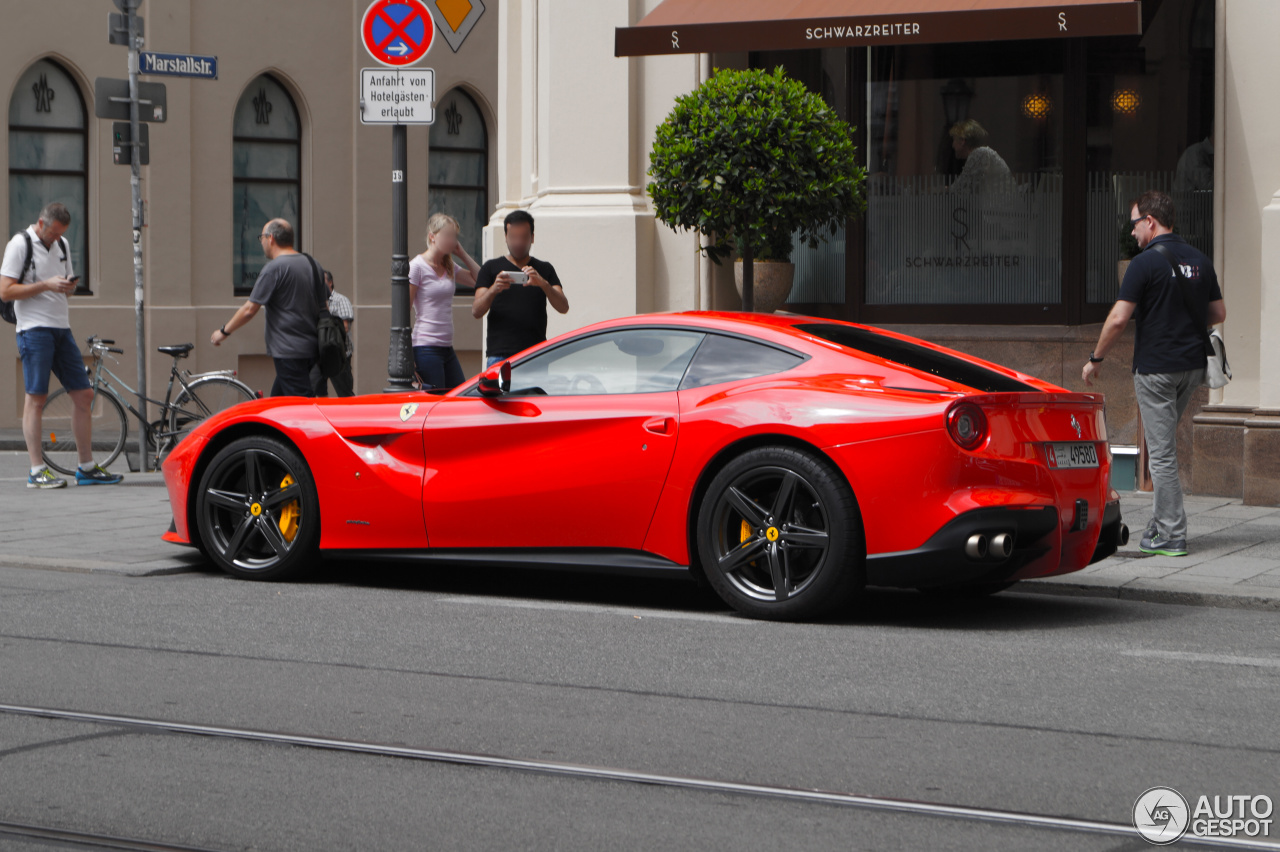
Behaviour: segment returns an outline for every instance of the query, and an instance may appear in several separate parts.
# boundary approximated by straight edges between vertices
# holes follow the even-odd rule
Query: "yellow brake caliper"
[[[279,515],[279,528],[283,536],[287,541],[292,542],[296,536],[299,528],[299,521],[301,513],[299,500],[294,500],[281,508]],[[280,485],[282,490],[295,482],[291,475],[286,474]]]

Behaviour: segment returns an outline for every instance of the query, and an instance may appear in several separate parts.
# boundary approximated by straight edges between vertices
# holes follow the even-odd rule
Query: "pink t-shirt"
[[[413,290],[413,301],[416,317],[412,332],[412,346],[452,346],[454,334],[452,315],[452,301],[455,291],[456,265],[453,274],[438,274],[422,256],[418,255],[410,261],[409,280]]]

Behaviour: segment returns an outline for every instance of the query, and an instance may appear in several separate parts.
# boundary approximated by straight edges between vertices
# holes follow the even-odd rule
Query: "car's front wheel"
[[[294,448],[276,439],[263,436],[250,436],[233,441],[215,455],[198,484],[196,514],[202,549],[216,565],[231,574],[246,579],[276,580],[300,577],[317,562],[320,527],[318,497],[314,480],[304,459]]]
[[[696,523],[699,559],[709,583],[725,602],[746,615],[779,620],[797,620],[815,617],[846,605],[864,583],[863,534],[855,498],[846,482],[828,462],[810,453],[787,447],[756,447],[732,460],[713,478],[702,501]]]

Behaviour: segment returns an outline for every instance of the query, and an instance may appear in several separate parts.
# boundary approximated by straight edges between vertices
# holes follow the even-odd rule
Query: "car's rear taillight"
[[[952,406],[947,413],[947,429],[952,439],[963,449],[974,450],[980,447],[987,439],[989,432],[988,420],[982,409],[973,403],[961,402]]]

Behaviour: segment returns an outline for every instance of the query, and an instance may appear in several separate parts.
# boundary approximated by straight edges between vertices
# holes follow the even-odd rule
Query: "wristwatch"
[[[1101,363],[1104,359],[1099,357],[1095,357],[1095,353],[1091,352],[1089,358],[1089,363]]]
[[[225,329],[225,325],[222,325],[219,330],[223,334],[225,338],[230,336],[229,332]]]

